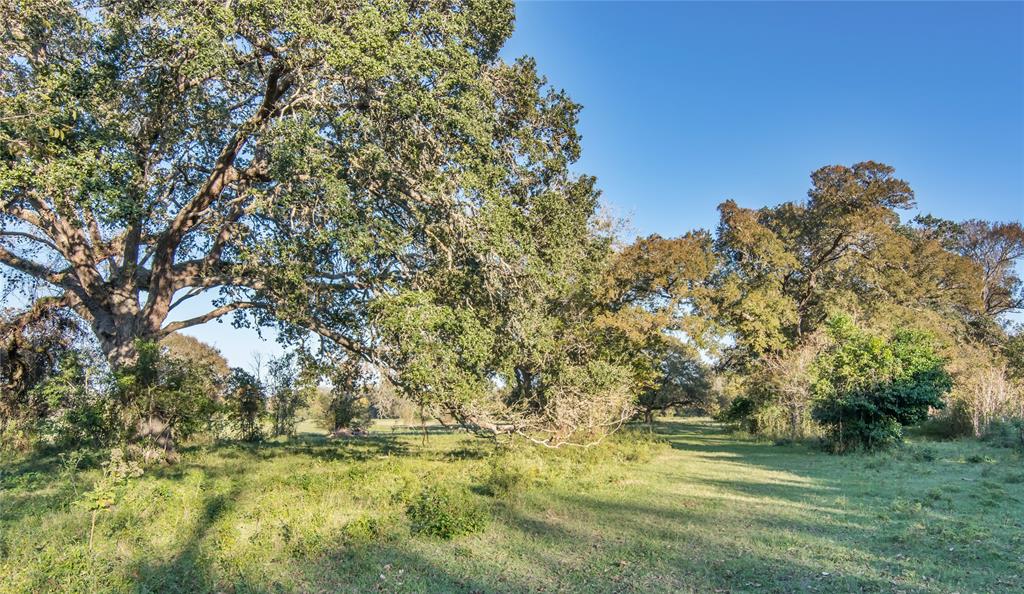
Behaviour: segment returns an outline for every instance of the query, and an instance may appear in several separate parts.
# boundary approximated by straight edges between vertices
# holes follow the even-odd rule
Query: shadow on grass
[[[137,577],[136,590],[140,592],[214,592],[217,579],[212,573],[208,560],[204,557],[201,545],[219,518],[229,512],[240,492],[240,488],[236,486],[227,493],[217,493],[206,497],[202,510],[178,552],[167,560],[146,559],[138,563],[133,573]],[[250,588],[249,592],[262,592],[267,590]]]
[[[410,446],[397,436],[380,433],[373,433],[366,436],[355,436],[333,439],[314,434],[302,434],[287,440],[248,443],[232,441],[220,443],[214,446],[196,446],[184,448],[183,452],[217,451],[218,456],[227,459],[237,459],[245,457],[255,457],[261,459],[270,459],[284,454],[302,455],[324,461],[343,461],[358,462],[386,456],[404,456],[410,454]]]
[[[619,592],[677,591],[782,592],[804,591],[835,592],[950,591],[955,582],[928,583],[900,576],[928,571],[943,560],[954,563],[956,553],[929,553],[930,566],[896,555],[907,547],[891,540],[878,519],[879,511],[863,501],[845,504],[850,485],[868,476],[852,469],[857,459],[830,456],[802,445],[779,446],[736,439],[720,426],[705,422],[671,420],[652,427],[674,450],[648,464],[621,468],[627,476],[575,493],[570,480],[564,487],[538,488],[512,502],[490,499],[495,519],[486,533],[449,542],[399,535],[390,540],[358,544],[333,536],[316,555],[301,553],[274,560],[295,578],[288,587],[256,575],[238,575],[211,564],[220,542],[217,527],[234,508],[248,483],[230,481],[245,472],[247,464],[284,455],[321,461],[364,461],[387,456],[412,456],[426,460],[476,460],[489,454],[487,442],[429,441],[446,430],[431,427],[427,446],[420,446],[418,428],[333,440],[312,434],[258,445],[224,444],[211,448],[190,448],[197,454],[209,449],[228,464],[209,465],[203,459],[154,472],[159,477],[177,479],[192,471],[203,472],[201,511],[178,541],[170,558],[137,561],[133,573],[137,591],[184,592],[231,591],[235,592],[316,591],[343,592],[497,592],[556,591]],[[930,511],[905,523],[948,522],[956,516]],[[51,466],[23,466],[22,471],[43,473]],[[921,556],[930,543],[914,545]],[[997,582],[979,582],[994,592]],[[964,570],[969,573],[979,566],[975,561]]]

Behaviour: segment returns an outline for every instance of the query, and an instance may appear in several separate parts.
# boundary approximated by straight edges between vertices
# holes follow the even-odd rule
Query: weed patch
[[[472,494],[466,489],[442,483],[425,486],[413,500],[406,510],[413,532],[448,539],[479,532],[486,528],[488,521],[488,514],[482,505],[474,499]]]

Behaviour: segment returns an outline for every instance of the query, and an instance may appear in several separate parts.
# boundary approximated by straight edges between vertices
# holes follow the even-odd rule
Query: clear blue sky
[[[821,165],[871,159],[888,163],[915,188],[920,209],[947,218],[1024,219],[1024,3],[737,3],[525,2],[518,5],[516,32],[503,53],[508,60],[526,54],[533,56],[554,86],[564,88],[584,106],[580,124],[585,146],[578,171],[596,175],[607,201],[618,214],[630,216],[636,233],[672,236],[695,227],[713,227],[717,221],[716,205],[727,197],[752,207],[805,197],[810,172]],[[233,365],[247,366],[253,352],[277,352],[276,347],[224,324],[212,323],[188,332],[220,347]]]

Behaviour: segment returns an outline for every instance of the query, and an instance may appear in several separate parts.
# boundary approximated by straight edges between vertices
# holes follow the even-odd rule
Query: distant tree
[[[814,360],[815,340],[834,311],[850,312],[880,332],[903,327],[928,328],[940,341],[944,354],[952,354],[960,337],[968,335],[982,312],[982,267],[956,249],[957,225],[924,216],[904,225],[898,211],[915,205],[910,185],[895,176],[892,167],[870,161],[850,166],[826,166],[814,172],[807,200],[757,209],[742,208],[730,201],[720,204],[721,220],[714,246],[722,263],[716,272],[709,314],[727,336],[722,365],[748,375],[747,394],[735,401],[730,417],[758,431],[785,432],[798,437],[808,423],[809,382],[815,380],[807,363]]]
[[[995,317],[1024,308],[1024,286],[1015,266],[1024,256],[1024,229],[1019,222],[1003,223],[976,220],[970,220],[958,225],[956,236],[956,250],[978,264],[982,269],[981,298],[984,315]]]
[[[868,332],[857,327],[849,317],[836,317],[831,320],[828,330],[834,344],[820,356],[816,364],[817,380],[814,387],[816,399],[814,418],[826,426],[830,445],[834,451],[841,452],[857,448],[874,449],[900,441],[903,427],[924,421],[930,408],[945,407],[944,395],[952,388],[952,380],[930,337],[918,331],[904,329],[886,337]]]
[[[468,234],[477,248],[454,251],[467,259],[444,270],[419,289],[377,300],[373,314],[384,348],[382,363],[389,380],[428,414],[453,418],[459,423],[484,432],[519,435],[553,447],[580,440],[590,444],[632,417],[638,392],[637,363],[643,359],[624,330],[608,323],[610,308],[602,286],[611,258],[611,237],[595,230],[593,216],[597,198],[592,179],[562,179],[557,183],[564,189],[535,192],[520,187],[505,206],[486,209],[478,221],[484,228],[471,227]]]
[[[638,396],[637,405],[649,422],[656,411],[685,404],[695,404],[702,393],[706,393],[706,371],[698,359],[697,349],[708,344],[705,339],[709,329],[703,309],[710,295],[709,283],[716,264],[710,235],[704,231],[694,231],[677,238],[666,239],[656,235],[641,238],[615,252],[602,276],[595,301],[596,323],[602,332],[608,351],[630,354],[619,359],[630,368],[632,389]]]
[[[665,354],[659,365],[660,378],[653,388],[647,390],[639,396],[638,402],[646,423],[652,423],[654,414],[675,407],[699,407],[706,404],[711,395],[710,372],[706,364],[701,361],[694,349],[679,345],[666,350]]]
[[[329,372],[329,387],[322,388],[319,394],[319,407],[321,418],[332,434],[341,430],[363,428],[369,423],[370,403],[368,396],[372,388],[367,368],[360,360],[349,358],[332,366]]]
[[[177,359],[184,359],[209,370],[214,375],[211,379],[219,383],[230,374],[230,368],[227,361],[219,350],[200,340],[191,336],[176,332],[163,338],[159,344],[166,355]]]
[[[244,370],[237,368],[233,368],[229,377],[225,397],[225,404],[228,423],[237,436],[244,441],[251,442],[257,442],[263,440],[263,420],[266,414],[266,403],[263,385],[256,376]]]
[[[822,326],[833,309],[855,308],[868,312],[883,303],[899,303],[905,306],[955,310],[976,309],[979,304],[973,288],[981,278],[970,261],[944,248],[942,241],[902,225],[897,210],[914,206],[914,194],[906,182],[895,177],[893,167],[866,161],[850,167],[829,165],[814,172],[807,201],[754,210],[743,208],[730,201],[720,205],[721,221],[715,246],[723,261],[716,286],[717,319],[734,333],[737,355],[752,360],[765,353],[784,351],[800,343],[803,336]]]
[[[270,411],[273,421],[273,435],[294,436],[298,411],[310,403],[316,394],[318,374],[302,364],[303,359],[292,352],[270,360],[268,364],[268,374],[266,387]]]

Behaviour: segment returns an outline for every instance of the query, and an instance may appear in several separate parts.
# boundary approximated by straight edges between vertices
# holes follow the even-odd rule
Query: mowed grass
[[[113,508],[99,514],[92,551],[88,546],[90,512],[73,504],[100,474],[97,468],[65,473],[56,457],[6,461],[0,479],[0,590],[10,592],[78,591],[83,592],[561,592],[1024,592],[1024,467],[1020,454],[974,442],[914,442],[889,454],[830,456],[803,444],[779,446],[737,437],[708,420],[669,420],[656,423],[653,440],[640,427],[590,451],[505,450],[474,436],[432,428],[426,442],[418,429],[381,425],[368,437],[329,441],[309,433],[296,440],[253,447],[229,445],[188,448],[178,466],[150,470],[130,484]],[[449,540],[413,533],[405,509],[421,488],[438,481],[457,484],[486,509],[490,520],[482,532]]]

